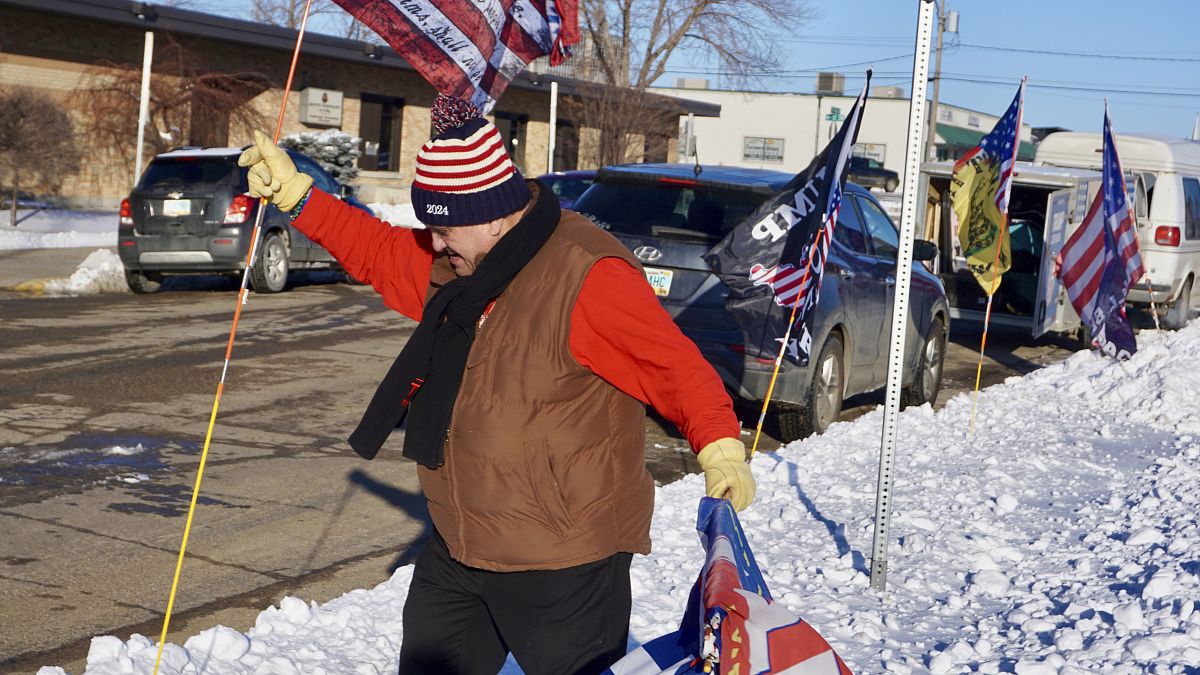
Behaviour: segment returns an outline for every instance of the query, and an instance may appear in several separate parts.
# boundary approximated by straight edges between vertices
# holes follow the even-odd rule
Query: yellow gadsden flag
[[[950,188],[952,206],[958,218],[958,235],[968,267],[989,297],[997,290],[1002,275],[1012,265],[1007,211],[1012,177],[1017,152],[1024,87],[1023,81],[1008,110],[978,145],[956,162]]]
[[[999,286],[1002,274],[1011,266],[1011,253],[1006,214],[1001,212],[995,201],[996,191],[1000,183],[1000,167],[979,153],[966,162],[956,165],[950,187],[951,202],[958,219],[958,236],[968,267],[987,295],[991,296]]]

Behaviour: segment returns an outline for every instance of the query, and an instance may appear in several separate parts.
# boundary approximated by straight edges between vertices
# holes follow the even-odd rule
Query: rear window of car
[[[139,189],[152,191],[180,188],[212,187],[230,185],[236,186],[238,192],[244,192],[248,189],[246,183],[245,172],[239,169],[233,159],[202,157],[183,157],[168,159],[155,159],[147,168],[138,185]]]
[[[587,216],[602,228],[618,234],[698,241],[714,244],[749,216],[768,196],[750,191],[742,192],[704,187],[644,182],[604,182],[596,182],[574,205],[574,210]]]
[[[576,178],[556,178],[547,180],[552,190],[559,199],[578,199],[581,194],[593,183],[592,179]]]

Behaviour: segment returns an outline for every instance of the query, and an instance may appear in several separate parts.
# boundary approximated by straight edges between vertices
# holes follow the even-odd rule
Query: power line
[[[1149,56],[1079,52],[1051,50],[1026,49],[989,45],[983,45],[959,42],[958,46],[976,49],[1018,53],[1025,53],[1058,56],[1121,60],[1159,62],[1200,63],[1200,58]]]

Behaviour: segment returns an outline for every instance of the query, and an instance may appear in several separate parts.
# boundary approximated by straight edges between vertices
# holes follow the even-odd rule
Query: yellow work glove
[[[287,212],[292,210],[300,201],[313,183],[313,179],[306,174],[298,172],[293,162],[285,151],[273,143],[267,136],[256,130],[254,134],[254,145],[246,149],[239,158],[238,165],[244,167],[249,167],[248,176],[249,193],[253,196],[267,199],[282,211]]]
[[[740,440],[727,437],[715,441],[705,446],[698,455],[698,461],[704,473],[706,484],[706,493],[709,497],[729,499],[736,511],[741,511],[751,504],[755,494],[756,485],[747,463],[745,446]]]

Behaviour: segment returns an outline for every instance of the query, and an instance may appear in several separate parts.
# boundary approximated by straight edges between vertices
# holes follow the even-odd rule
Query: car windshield
[[[181,157],[168,159],[156,159],[148,166],[139,183],[139,189],[150,191],[165,190],[176,188],[190,188],[234,185],[240,193],[247,190],[245,172],[239,169],[232,158],[210,157]]]
[[[586,215],[601,227],[614,233],[672,239],[682,239],[714,244],[751,214],[767,196],[751,191],[740,192],[723,189],[665,183],[638,182],[597,182],[575,203],[574,210]]]

